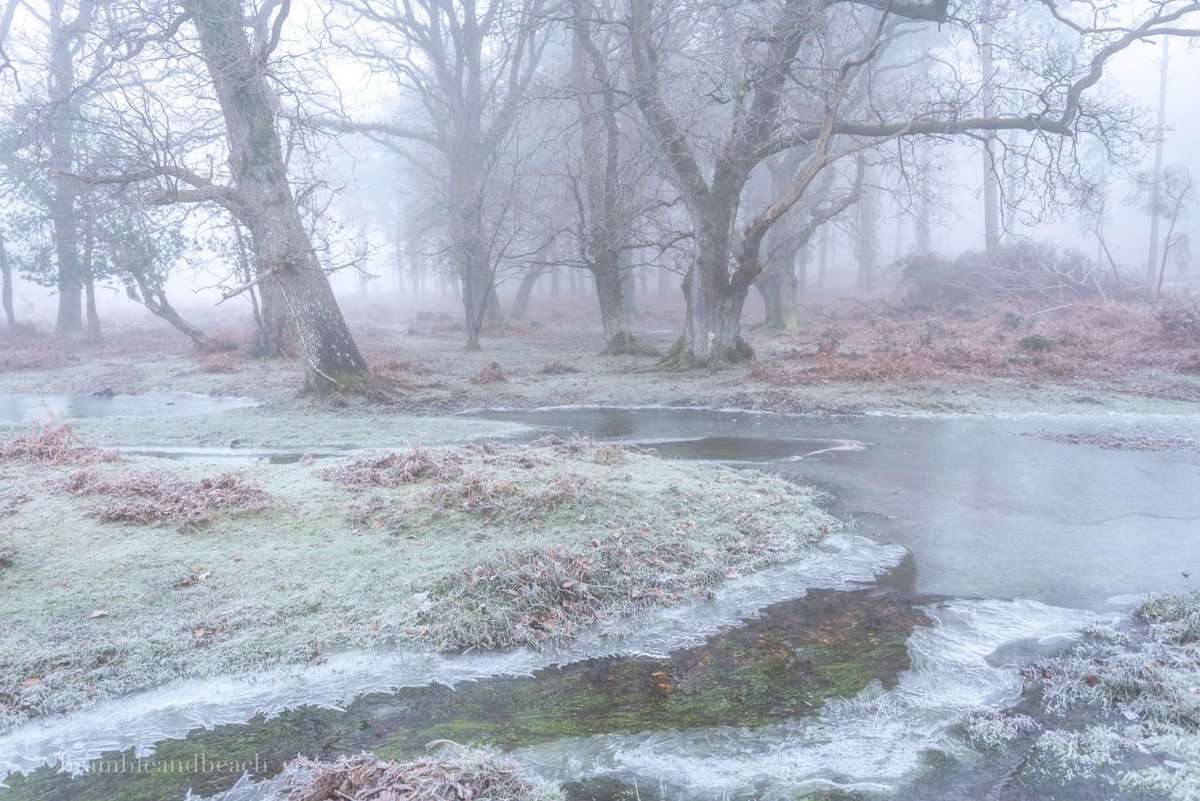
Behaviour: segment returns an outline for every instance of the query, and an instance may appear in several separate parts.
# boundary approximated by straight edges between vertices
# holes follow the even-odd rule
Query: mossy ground
[[[241,473],[266,493],[268,508],[245,514],[221,513],[197,530],[96,520],[97,497],[66,492],[63,483],[76,468],[17,461],[0,462],[0,487],[19,487],[25,498],[0,520],[0,541],[15,552],[0,575],[0,671],[4,729],[41,714],[67,710],[183,676],[201,676],[318,660],[330,650],[392,646],[495,645],[570,639],[576,614],[584,623],[623,614],[645,605],[681,600],[739,572],[798,557],[837,522],[818,509],[810,492],[778,479],[585,444],[561,446],[462,447],[437,451],[455,469],[398,486],[349,486],[336,478],[336,468],[355,465],[349,458],[249,468]],[[135,458],[90,466],[100,476],[150,472],[193,481],[210,475],[213,467]],[[547,585],[530,565],[566,565],[574,583],[568,591]],[[563,481],[587,487],[583,494],[545,494]],[[472,505],[480,492],[492,505]]]
[[[531,676],[405,689],[393,695],[370,695],[358,698],[343,710],[302,708],[245,724],[193,732],[186,740],[161,742],[153,755],[158,762],[187,764],[202,755],[260,761],[264,769],[252,771],[257,779],[269,776],[296,753],[325,760],[366,750],[386,759],[404,761],[426,754],[428,743],[442,741],[497,747],[505,751],[556,739],[604,733],[675,730],[724,725],[756,727],[813,713],[827,698],[852,697],[873,680],[892,687],[899,672],[909,666],[906,642],[914,627],[928,622],[900,592],[885,596],[867,591],[815,591],[805,598],[776,605],[743,627],[723,630],[698,648],[673,653],[669,660],[629,657],[593,660],[539,671]],[[181,795],[186,785],[208,794],[228,788],[237,777],[228,775],[93,774],[75,779],[44,768],[30,776],[11,778],[13,801],[70,792],[74,801],[164,801]],[[587,787],[567,788],[570,798],[591,798]],[[111,754],[106,759],[116,763],[123,755]]]

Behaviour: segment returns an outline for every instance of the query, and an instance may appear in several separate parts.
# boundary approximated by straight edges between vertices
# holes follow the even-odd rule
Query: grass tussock
[[[457,748],[453,753],[401,763],[386,761],[367,753],[343,757],[333,762],[324,762],[302,758],[290,762],[286,767],[279,798],[286,801],[457,801],[562,801],[562,793],[544,782],[526,776],[518,764],[494,751],[469,748]]]
[[[322,472],[323,478],[358,489],[421,486],[420,506],[443,512],[460,512],[493,521],[519,522],[537,520],[560,508],[585,505],[594,498],[595,480],[569,468],[572,462],[614,467],[623,464],[627,453],[644,451],[611,445],[599,445],[583,437],[569,440],[551,436],[536,440],[528,446],[487,445],[440,449],[410,446],[408,450],[371,455]],[[367,525],[366,512],[393,508],[377,500],[356,513],[355,525]]]
[[[571,641],[583,629],[605,619],[629,617],[642,608],[675,604],[687,599],[708,597],[718,581],[739,577],[739,571],[763,566],[795,555],[798,543],[763,525],[752,513],[739,514],[736,531],[714,547],[695,544],[687,536],[690,527],[685,520],[670,539],[644,536],[647,532],[610,534],[592,539],[587,549],[548,548],[517,551],[442,579],[431,589],[422,633],[446,649],[478,645],[495,648],[522,645],[562,644]]]
[[[53,420],[47,420],[40,423],[27,433],[13,436],[0,442],[0,462],[11,461],[22,461],[51,466],[64,466],[117,460],[116,454],[94,447],[77,436],[69,423]]]
[[[483,366],[475,376],[471,379],[473,383],[484,385],[489,384],[507,382],[507,377],[501,366],[496,362],[492,362]]]
[[[141,525],[174,525],[183,530],[194,530],[212,523],[220,513],[242,514],[262,511],[270,506],[269,496],[257,483],[233,471],[192,481],[166,473],[148,473],[108,476],[86,469],[73,474],[64,481],[63,488],[74,495],[107,496],[106,500],[90,508],[87,513],[103,522],[117,522]]]
[[[365,457],[337,467],[325,470],[322,474],[326,479],[356,488],[375,487],[400,487],[428,480],[451,479],[459,474],[463,458],[460,452],[453,450],[433,450],[411,445],[407,451],[398,451]]]

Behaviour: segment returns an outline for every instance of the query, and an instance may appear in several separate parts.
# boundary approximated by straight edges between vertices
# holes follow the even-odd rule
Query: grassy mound
[[[1089,630],[1083,642],[1064,654],[1043,660],[1026,671],[1028,693],[1037,721],[1025,714],[1003,714],[988,720],[968,721],[967,730],[973,742],[986,747],[1004,748],[1013,740],[1024,740],[1030,748],[1024,767],[1049,789],[1058,784],[1092,788],[1090,797],[1143,797],[1190,801],[1200,798],[1200,591],[1188,594],[1168,594],[1149,597],[1135,609],[1133,618],[1142,624],[1130,633],[1100,626]]]
[[[837,523],[817,508],[811,492],[771,477],[709,465],[665,460],[637,450],[549,438],[526,445],[483,445],[382,452],[359,458],[260,466],[229,475],[203,465],[139,458],[81,463],[72,457],[0,459],[0,485],[15,492],[0,518],[0,543],[10,555],[0,577],[0,731],[36,715],[77,708],[104,697],[142,689],[176,677],[208,675],[320,660],[329,650],[397,646],[460,648],[567,642],[584,626],[645,607],[704,596],[714,584],[758,567],[800,557]]]

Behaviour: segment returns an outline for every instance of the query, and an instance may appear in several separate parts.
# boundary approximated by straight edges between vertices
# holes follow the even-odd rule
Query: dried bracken
[[[114,476],[102,475],[93,470],[81,470],[68,477],[62,487],[76,495],[108,495],[107,500],[90,508],[87,513],[104,522],[119,522],[147,525],[173,524],[184,530],[192,530],[211,523],[222,512],[239,514],[261,511],[270,505],[269,496],[257,483],[233,472],[192,481],[168,474],[130,474]]]
[[[559,801],[562,794],[545,783],[525,777],[517,764],[493,752],[477,749],[458,749],[458,753],[436,758],[426,758],[403,763],[386,761],[370,754],[343,757],[334,762],[322,762],[303,758],[292,761],[286,766],[280,797],[284,801],[444,801]]]
[[[430,609],[437,613],[426,621],[425,635],[446,648],[478,644],[495,647],[569,642],[584,628],[600,620],[624,617],[643,607],[677,603],[688,597],[706,597],[715,583],[738,575],[730,564],[748,566],[773,561],[787,547],[766,527],[751,524],[742,526],[738,537],[718,549],[700,549],[688,543],[682,530],[676,540],[614,534],[594,538],[585,553],[553,548],[524,550],[442,579],[430,592]]]
[[[1157,320],[1155,307],[1138,304],[1099,303],[1044,310],[1018,305],[955,308],[949,311],[919,312],[882,305],[837,309],[823,327],[794,345],[752,365],[750,376],[775,385],[798,385],[836,381],[863,382],[906,381],[955,378],[972,379],[1008,378],[1111,381],[1128,377],[1135,371],[1145,369],[1168,373],[1185,371],[1195,352],[1195,342],[1185,342],[1177,332],[1168,334]],[[1165,387],[1146,387],[1159,396]],[[1188,394],[1187,386],[1176,390]]]
[[[399,487],[427,480],[448,480],[459,475],[463,457],[461,452],[449,450],[432,450],[413,445],[407,450],[368,456],[345,465],[325,470],[322,474],[324,478],[354,487]]]
[[[77,436],[69,423],[51,420],[41,422],[28,433],[0,441],[0,461],[23,461],[46,465],[60,466],[118,460],[116,455],[88,444]]]
[[[505,373],[501,367],[497,362],[491,362],[481,368],[477,375],[472,379],[473,383],[480,384],[486,384],[506,382],[507,378]]]

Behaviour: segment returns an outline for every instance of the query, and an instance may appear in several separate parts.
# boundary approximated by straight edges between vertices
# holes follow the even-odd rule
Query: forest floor
[[[439,415],[486,407],[530,408],[563,405],[651,405],[757,409],[789,413],[851,415],[867,413],[1012,415],[1048,413],[1193,413],[1200,398],[1200,306],[1179,303],[1162,307],[1129,303],[1083,304],[1045,311],[999,306],[938,313],[902,309],[883,300],[830,300],[805,308],[809,321],[794,333],[748,328],[747,337],[758,357],[751,364],[722,369],[666,373],[652,356],[602,356],[598,320],[584,299],[555,301],[558,307],[525,321],[502,323],[486,331],[482,352],[464,352],[462,327],[452,310],[393,309],[381,302],[351,299],[347,312],[363,351],[378,375],[397,383],[400,398],[390,414]],[[335,398],[332,404],[298,399],[299,369],[293,360],[261,361],[236,352],[198,355],[164,326],[146,320],[111,333],[99,345],[51,336],[3,340],[0,356],[0,394],[174,391],[255,398],[271,410],[299,413],[298,430],[261,432],[259,445],[276,445],[314,435],[306,445],[327,444],[340,427],[347,427],[342,443],[356,433],[343,411],[357,418],[371,412],[352,399]],[[633,327],[642,341],[665,352],[681,328],[681,311],[669,305],[637,316]],[[233,423],[212,439],[244,439]],[[224,335],[245,342],[249,332],[228,327]]]
[[[794,333],[748,329],[756,360],[718,370],[663,372],[653,356],[600,357],[600,329],[590,304],[580,297],[488,330],[482,353],[464,352],[462,328],[451,305],[415,309],[359,298],[346,303],[351,326],[375,372],[399,390],[388,406],[354,396],[304,397],[296,360],[257,361],[238,351],[200,355],[166,326],[144,317],[110,325],[102,343],[52,335],[0,337],[0,621],[0,736],[34,718],[73,710],[177,679],[319,663],[334,651],[396,647],[461,649],[564,645],[584,628],[650,607],[706,597],[719,584],[774,563],[801,560],[838,526],[811,491],[767,475],[704,463],[662,459],[639,449],[551,438],[516,444],[528,428],[459,414],[470,409],[605,405],[743,408],[809,415],[988,416],[1078,419],[1079,431],[1029,434],[1100,448],[1197,452],[1194,421],[1200,396],[1200,308],[1194,305],[1089,304],[1046,310],[999,306],[935,313],[900,308],[889,298],[828,301],[806,307],[807,322]],[[89,417],[64,424],[30,408],[21,396],[105,397],[158,393],[244,398],[246,403],[195,414]],[[371,763],[369,796],[412,775],[429,784],[466,775],[517,800],[558,797],[484,754],[460,762]],[[666,304],[636,317],[635,330],[643,341],[665,353],[682,325],[680,308]],[[340,763],[289,767],[297,798],[334,781],[355,792]],[[208,332],[247,344],[245,321],[198,315]],[[155,458],[137,449],[191,451],[197,461]],[[271,447],[281,451],[273,462],[249,458]]]
[[[379,406],[355,397],[304,398],[296,360],[259,361],[236,352],[200,355],[154,320],[114,326],[100,344],[46,334],[0,340],[0,398],[23,395],[182,392],[253,399],[255,405],[196,416],[79,419],[68,432],[48,422],[26,442],[17,430],[0,444],[0,535],[0,615],[7,623],[0,639],[0,727],[173,678],[320,659],[323,651],[409,641],[433,647],[499,646],[567,640],[577,627],[651,603],[676,602],[749,569],[797,557],[834,526],[808,493],[776,479],[590,444],[448,445],[510,438],[525,429],[515,425],[450,415],[474,408],[614,405],[749,408],[792,413],[1121,417],[1194,418],[1200,396],[1200,313],[1195,306],[1082,305],[1042,312],[998,307],[939,314],[907,311],[880,300],[829,302],[807,308],[810,322],[795,333],[748,332],[758,357],[752,364],[711,371],[663,372],[652,357],[602,357],[598,325],[582,299],[560,302],[556,310],[491,328],[480,353],[463,352],[461,326],[448,310],[402,310],[360,299],[347,304],[354,331],[376,373],[400,388],[395,406]],[[318,456],[224,472],[217,466],[102,452],[123,446],[295,449]],[[1195,449],[1194,438],[1131,429],[1101,442],[1084,431],[1079,442],[1118,448]],[[666,307],[638,317],[635,327],[643,341],[665,351],[681,326],[679,309]],[[393,456],[319,454],[321,448],[389,448]],[[249,336],[226,319],[201,322],[236,341]],[[87,445],[67,453],[60,446],[74,436]]]

